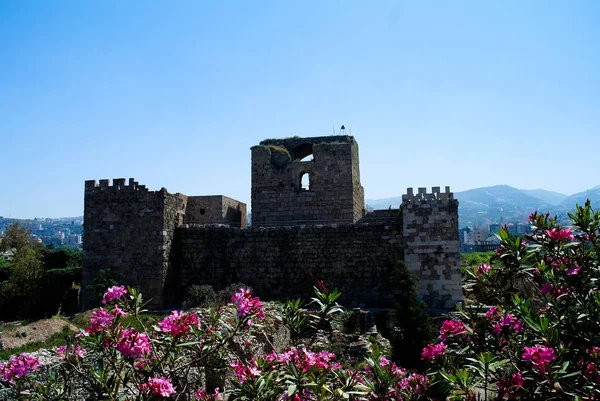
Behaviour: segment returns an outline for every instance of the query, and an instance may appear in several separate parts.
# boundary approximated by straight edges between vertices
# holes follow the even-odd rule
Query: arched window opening
[[[293,155],[294,161],[300,161],[304,162],[313,160],[313,144],[309,143],[305,143],[295,147],[293,151]]]
[[[303,173],[301,176],[301,189],[304,190],[309,191],[310,189],[310,175],[307,173]]]

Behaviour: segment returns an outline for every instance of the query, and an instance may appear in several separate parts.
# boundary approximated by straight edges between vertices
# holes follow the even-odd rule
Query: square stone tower
[[[353,223],[359,220],[364,214],[364,190],[360,183],[358,144],[352,136],[324,136],[324,137],[269,139],[252,148],[252,190],[251,194],[252,226],[281,226]]]

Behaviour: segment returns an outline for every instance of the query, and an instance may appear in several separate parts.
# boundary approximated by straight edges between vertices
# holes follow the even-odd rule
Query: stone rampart
[[[448,186],[443,193],[438,186],[427,192],[427,188],[408,188],[399,209],[364,213],[364,190],[360,182],[358,143],[350,136],[303,138],[298,137],[267,140],[252,148],[252,215],[254,227],[246,229],[246,204],[224,196],[190,196],[168,193],[166,189],[151,191],[133,179],[85,181],[83,306],[88,308],[91,295],[87,290],[102,269],[108,270],[120,283],[137,287],[152,301],[149,307],[160,308],[177,304],[191,284],[208,284],[220,289],[234,282],[243,282],[253,287],[258,295],[266,299],[308,297],[318,279],[343,291],[345,304],[381,307],[392,307],[395,294],[392,273],[396,262],[404,261],[419,280],[418,290],[430,307],[451,308],[462,301],[458,228],[458,204]]]
[[[395,263],[403,259],[401,225],[399,218],[383,224],[364,224],[329,226],[283,227],[236,229],[209,227],[178,228],[175,268],[179,275],[179,288],[172,289],[181,293],[191,284],[207,284],[221,289],[231,283],[240,282],[250,285],[261,299],[310,298],[313,286],[320,279],[344,292],[342,302],[349,306],[393,307],[394,287],[391,279]]]

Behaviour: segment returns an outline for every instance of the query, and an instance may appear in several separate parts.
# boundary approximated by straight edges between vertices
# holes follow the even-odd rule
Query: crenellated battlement
[[[131,191],[129,192],[138,191],[148,191],[145,185],[141,185],[133,178],[129,178],[127,186],[125,178],[116,178],[112,180],[112,186],[110,183],[110,179],[102,179],[97,182],[94,180],[85,180],[85,194],[92,193],[123,191]]]
[[[454,194],[450,190],[450,186],[445,186],[445,192],[441,192],[440,187],[432,187],[432,192],[427,192],[427,188],[423,187],[418,188],[418,191],[415,195],[413,188],[407,188],[407,194],[402,195],[402,199],[403,203],[411,202],[424,201],[434,201],[449,200],[454,199]]]
[[[449,187],[417,188],[408,188],[399,208],[375,211],[365,216],[363,187],[360,182],[358,142],[350,135],[306,138],[298,137],[266,140],[252,148],[252,229],[246,229],[246,204],[222,195],[206,196],[188,196],[178,193],[170,194],[165,188],[150,190],[133,179],[118,178],[85,181],[82,298],[83,307],[89,308],[94,297],[90,289],[99,275],[109,272],[121,284],[134,286],[152,300],[150,308],[164,309],[178,306],[190,285],[205,284],[220,289],[234,282],[243,282],[255,289],[257,295],[271,299],[305,296],[311,292],[313,281],[324,280],[343,289],[347,297],[341,301],[351,305],[365,304],[371,307],[390,307],[399,289],[390,279],[397,261],[405,262],[418,279],[418,292],[431,308],[453,308],[462,301],[458,223],[458,203]]]

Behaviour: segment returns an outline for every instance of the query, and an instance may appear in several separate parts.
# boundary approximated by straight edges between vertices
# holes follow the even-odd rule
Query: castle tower
[[[350,223],[358,221],[364,215],[364,191],[360,183],[358,144],[352,136],[328,136],[324,137],[272,139],[263,141],[257,146],[252,147],[252,189],[251,194],[253,226],[281,226]]]
[[[455,199],[448,185],[442,193],[439,187],[433,187],[431,192],[427,192],[427,188],[419,188],[418,193],[414,193],[412,188],[407,188],[407,193],[402,196],[401,212],[403,237],[404,259],[412,273],[419,279],[417,286],[420,294],[429,306],[453,309],[463,301],[461,282],[460,259],[460,242],[458,232],[458,200]]]
[[[90,289],[94,285],[102,270],[118,283],[138,288],[143,294],[145,300],[150,300],[149,308],[162,308],[164,301],[164,288],[170,266],[171,254],[175,228],[182,225],[185,211],[186,197],[176,194],[171,194],[164,188],[158,191],[149,191],[144,185],[140,185],[132,178],[127,186],[125,179],[113,179],[112,186],[108,179],[99,180],[99,184],[94,180],[85,181],[84,212],[83,268],[82,289],[83,287],[82,306],[85,310],[93,306],[94,296]]]

